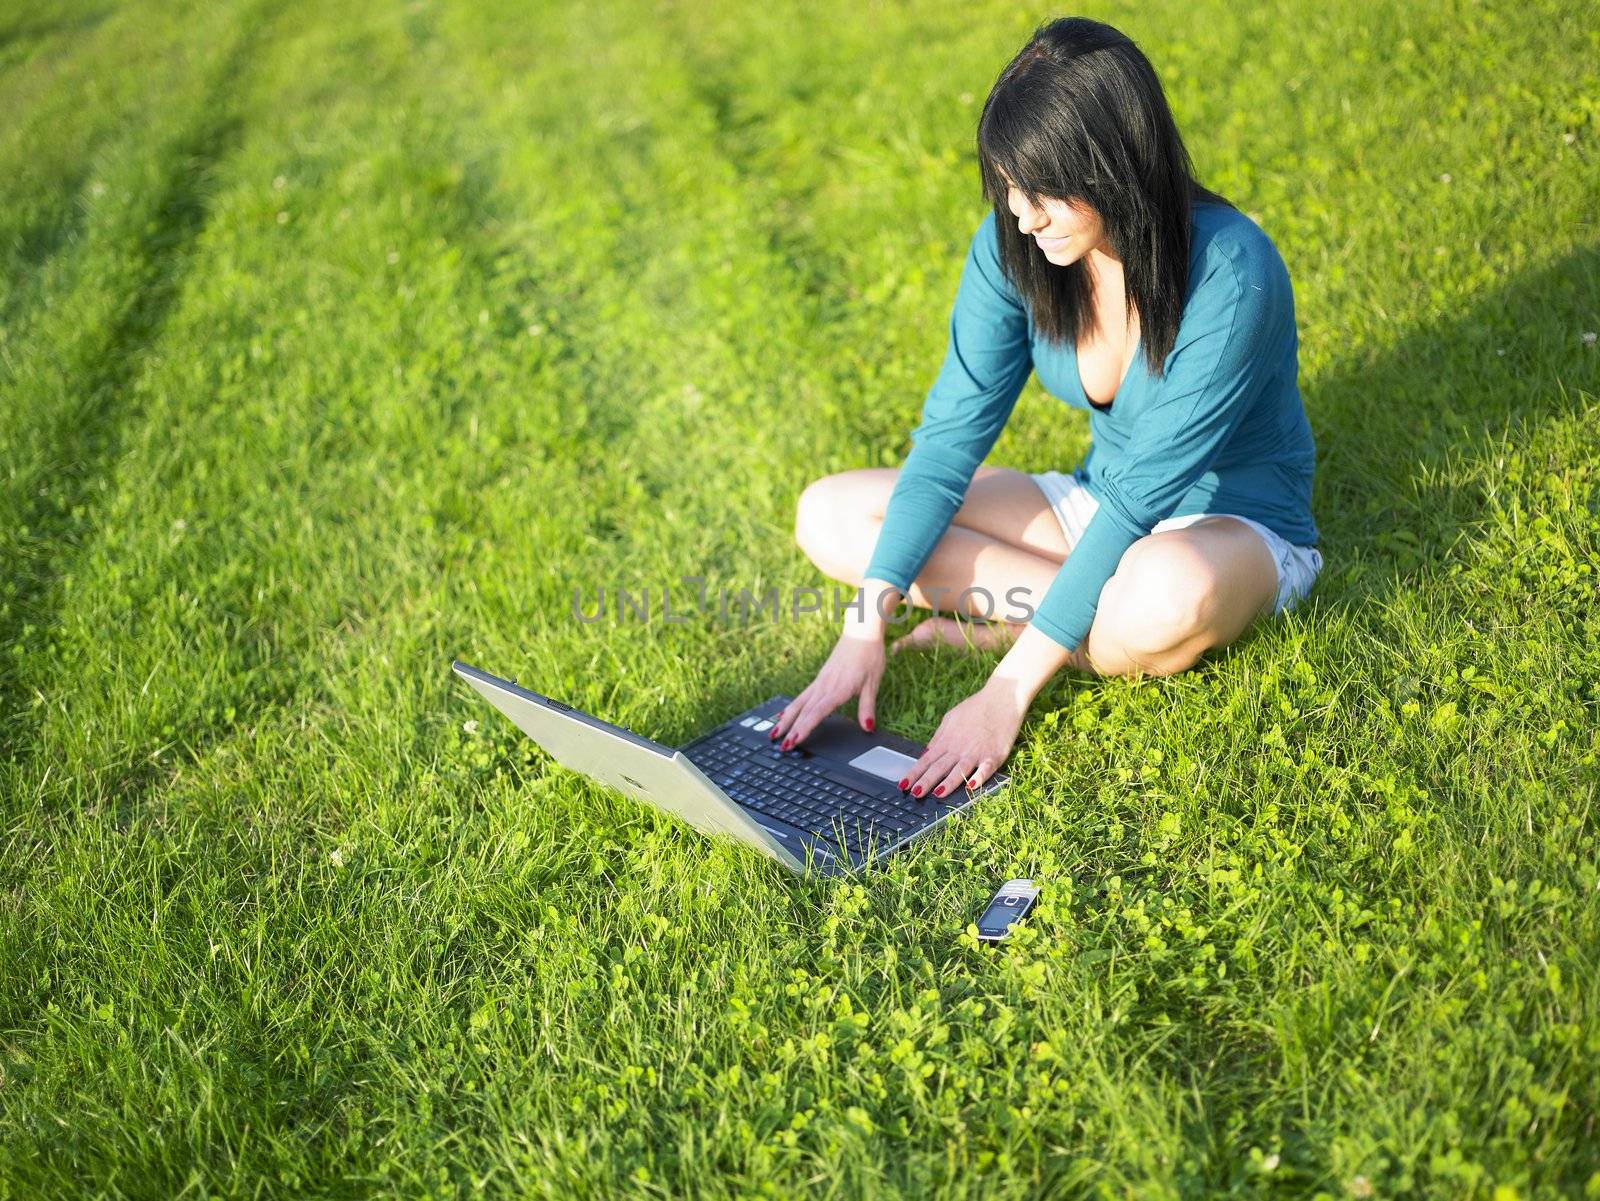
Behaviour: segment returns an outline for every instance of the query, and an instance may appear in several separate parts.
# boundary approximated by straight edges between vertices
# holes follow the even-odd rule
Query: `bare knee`
[[[810,556],[821,533],[830,523],[829,510],[831,506],[832,476],[826,476],[813,481],[802,490],[797,500],[795,518],[795,536],[797,544]]]
[[[1159,539],[1131,547],[1104,592],[1097,610],[1096,631],[1104,645],[1119,648],[1132,667],[1148,675],[1174,675],[1192,666],[1209,647],[1218,610],[1221,587],[1214,564],[1193,549],[1178,542],[1163,544]]]
[[[861,511],[855,471],[847,471],[818,478],[803,488],[797,502],[795,524],[795,538],[802,551],[824,572],[836,578],[846,578],[857,565],[852,562],[856,557],[859,528],[868,515]]]

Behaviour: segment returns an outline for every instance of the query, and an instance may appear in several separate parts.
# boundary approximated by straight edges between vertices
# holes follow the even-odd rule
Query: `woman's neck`
[[[1107,243],[1103,242],[1084,256],[1084,261],[1093,277],[1118,281],[1123,277],[1123,261],[1111,251]]]

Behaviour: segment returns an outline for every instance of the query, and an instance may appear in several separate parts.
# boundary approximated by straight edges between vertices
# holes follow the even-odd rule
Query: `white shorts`
[[[1183,528],[1210,516],[1229,516],[1245,524],[1259,534],[1271,552],[1277,567],[1278,589],[1273,611],[1274,615],[1291,608],[1309,592],[1323,564],[1323,557],[1316,547],[1294,545],[1256,520],[1233,514],[1203,513],[1165,519],[1152,528],[1151,533]],[[1098,502],[1082,483],[1078,473],[1064,474],[1054,470],[1030,475],[1042,491],[1061,524],[1069,550],[1077,544],[1098,508]]]

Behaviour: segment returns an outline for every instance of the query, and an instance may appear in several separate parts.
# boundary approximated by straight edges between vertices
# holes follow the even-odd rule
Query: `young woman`
[[[1008,649],[984,687],[950,710],[900,787],[921,798],[977,787],[1005,761],[1036,692],[1062,666],[1104,675],[1173,674],[1236,638],[1259,616],[1283,611],[1308,592],[1322,564],[1310,504],[1315,447],[1297,385],[1297,336],[1291,281],[1274,245],[1254,222],[1198,183],[1153,68],[1132,41],[1104,23],[1070,17],[1044,24],[1004,69],[985,102],[976,137],[984,194],[993,206],[972,238],[950,320],[948,348],[903,467],[853,470],[814,481],[799,498],[796,537],[823,572],[864,589],[826,663],[770,730],[786,750],[804,740],[821,718],[855,696],[859,723],[870,731],[885,658],[885,623],[903,598],[935,612],[893,648],[944,642]],[[980,465],[1004,426],[1031,370],[1050,393],[1089,413],[1092,450],[1070,475]],[[940,610],[986,620],[980,625],[940,615]]]

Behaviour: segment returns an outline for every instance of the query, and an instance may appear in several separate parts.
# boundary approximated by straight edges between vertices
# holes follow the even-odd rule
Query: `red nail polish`
[[[769,733],[769,741],[777,738],[779,731],[775,726]]]
[[[906,778],[902,778],[899,782],[898,787],[901,791],[905,791],[909,786],[909,780]]]
[[[976,789],[978,786],[978,780],[975,778],[969,780],[967,785],[969,789]]]
[[[923,792],[922,786],[919,784],[912,789],[912,796],[921,797]]]
[[[944,794],[944,786],[942,785],[936,787],[933,795],[936,797],[942,797]]]
[[[789,750],[793,745],[794,741],[792,737],[784,740],[781,745],[781,750]]]
[[[873,718],[869,717],[865,721],[865,727],[868,732],[872,732],[875,727],[875,722]]]

